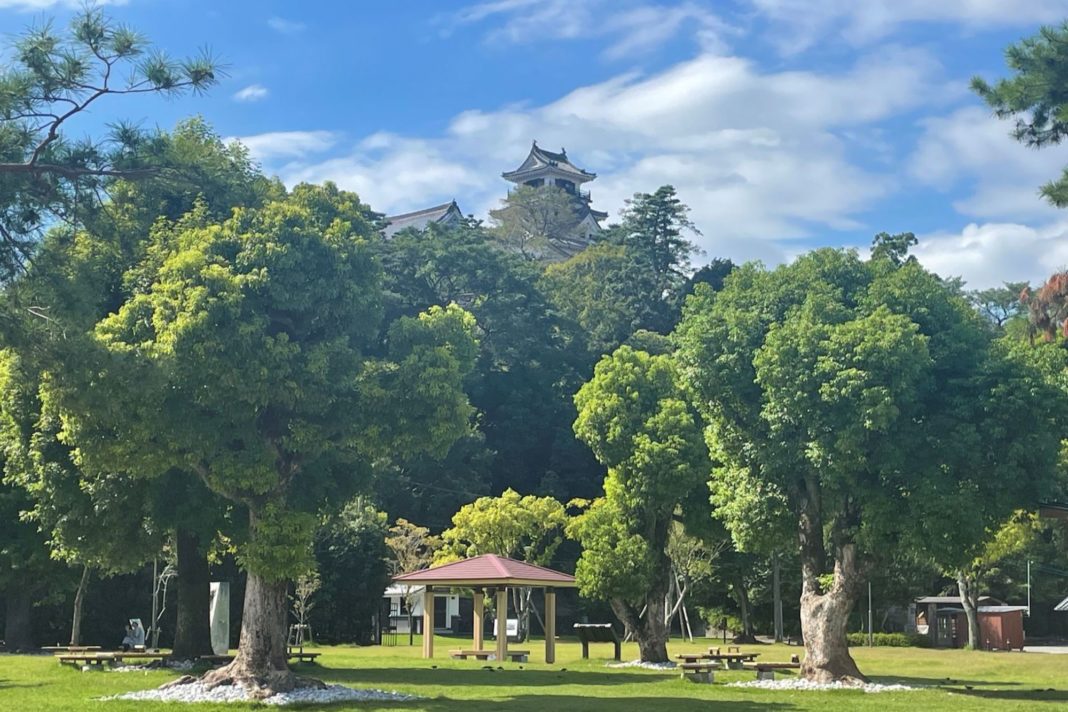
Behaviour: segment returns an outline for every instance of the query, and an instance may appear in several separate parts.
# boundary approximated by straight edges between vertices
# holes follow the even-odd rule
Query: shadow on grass
[[[439,668],[333,668],[319,665],[314,674],[333,682],[348,684],[356,683],[376,685],[404,684],[466,687],[471,686],[531,687],[554,686],[564,684],[598,686],[609,686],[630,684],[663,682],[665,677],[658,675],[612,672],[528,669],[507,669],[503,670],[478,668],[469,669]],[[301,672],[312,675],[312,668],[302,669],[297,668]]]
[[[714,708],[718,712],[732,712],[785,711],[795,709],[793,705],[786,703],[714,700],[705,700],[688,697],[639,697],[603,698],[575,695],[519,695],[506,698],[490,700],[461,700],[446,698],[433,698],[411,702],[388,704],[377,703],[383,708],[400,711],[414,707],[429,712],[453,712],[461,710],[465,712],[543,712],[559,710],[569,712],[618,712],[634,710],[655,710],[659,712],[689,712]],[[294,705],[294,709],[341,709],[340,705],[307,707]]]
[[[883,684],[899,684],[918,687],[937,687],[949,689],[966,686],[979,687],[1016,687],[1019,683],[1008,681],[995,681],[973,680],[955,678],[933,678],[906,676],[884,675],[871,676],[872,682]]]
[[[946,691],[973,697],[990,700],[1023,701],[1036,702],[1063,703],[1068,702],[1068,690],[1061,690],[1042,688],[996,689],[970,690],[965,688],[945,687]]]

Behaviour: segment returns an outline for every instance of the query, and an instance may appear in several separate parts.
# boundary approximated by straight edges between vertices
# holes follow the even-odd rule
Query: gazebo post
[[[473,649],[481,651],[483,648],[483,631],[484,601],[485,595],[483,589],[476,588],[474,592],[473,609]]]
[[[496,659],[500,662],[506,660],[507,650],[507,587],[503,586],[497,588],[496,598],[497,622]]]
[[[546,663],[555,663],[556,604],[556,591],[552,588],[546,588],[544,593],[545,601],[545,659]]]
[[[435,599],[432,586],[428,585],[424,588],[423,609],[423,658],[430,659],[434,656],[433,644],[434,630],[434,605]]]

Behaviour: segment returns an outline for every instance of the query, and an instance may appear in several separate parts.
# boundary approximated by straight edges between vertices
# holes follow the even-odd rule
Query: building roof
[[[502,177],[513,182],[522,182],[528,175],[550,167],[569,175],[578,183],[589,181],[596,178],[596,174],[584,170],[571,163],[564,148],[559,153],[547,151],[539,147],[535,140],[527,157],[521,165],[513,171],[502,173]]]
[[[916,599],[915,603],[926,604],[942,604],[949,605],[954,604],[958,605],[962,604],[962,600],[960,596],[929,596]],[[1003,603],[989,596],[980,596],[978,600],[981,606],[985,604],[996,603]]]
[[[1054,610],[1060,612],[1068,612],[1068,597],[1067,597],[1059,603],[1054,607]]]
[[[1025,612],[1028,610],[1027,606],[999,605],[990,605],[986,606],[978,606],[978,613],[996,613]]]
[[[390,237],[399,231],[409,228],[420,230],[425,229],[430,223],[446,223],[454,219],[462,217],[462,212],[454,199],[448,203],[427,208],[417,211],[386,217],[387,224],[383,231],[386,237]]]
[[[461,561],[396,576],[392,579],[396,583],[418,583],[428,585],[453,586],[529,586],[574,587],[576,584],[573,576],[547,568],[491,554],[486,554]]]

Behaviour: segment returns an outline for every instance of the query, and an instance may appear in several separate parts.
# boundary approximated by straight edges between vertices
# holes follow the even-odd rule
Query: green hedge
[[[930,642],[927,636],[917,634],[895,633],[875,633],[873,640],[874,645],[878,647],[930,647]],[[868,642],[868,633],[849,633],[847,638],[849,646],[866,646]]]

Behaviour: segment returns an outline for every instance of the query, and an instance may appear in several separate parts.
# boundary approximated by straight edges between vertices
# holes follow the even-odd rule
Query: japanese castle
[[[502,177],[516,186],[527,186],[533,188],[553,186],[572,196],[577,220],[566,235],[556,237],[552,242],[553,254],[544,257],[551,261],[566,259],[588,247],[597,233],[601,231],[600,221],[607,218],[607,213],[592,208],[590,193],[582,190],[581,186],[596,179],[596,174],[573,165],[563,148],[560,152],[553,152],[543,149],[534,141],[527,157],[515,170],[502,173]],[[453,225],[464,217],[455,199],[451,202],[417,211],[387,217],[384,232],[387,238],[400,231],[409,228],[421,230],[432,224]]]

